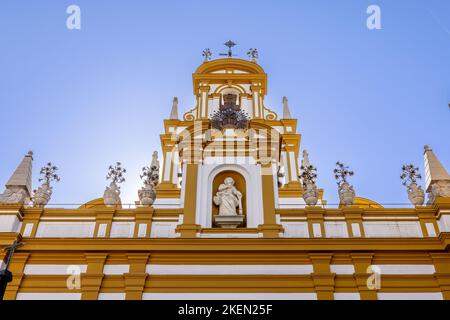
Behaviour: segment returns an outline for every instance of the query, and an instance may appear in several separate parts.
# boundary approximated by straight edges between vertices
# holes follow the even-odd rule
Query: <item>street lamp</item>
[[[23,243],[16,239],[12,245],[5,248],[6,249],[3,250],[7,252],[6,257],[5,267],[1,270],[0,271],[0,300],[4,300],[3,299],[8,283],[12,282],[13,276],[13,275],[8,269],[15,251],[19,247],[23,246]]]

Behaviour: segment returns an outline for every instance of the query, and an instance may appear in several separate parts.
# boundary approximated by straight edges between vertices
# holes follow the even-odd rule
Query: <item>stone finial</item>
[[[13,204],[29,204],[31,198],[32,192],[32,170],[33,152],[29,151],[12,175],[8,181],[5,186],[6,188],[3,194],[0,194],[0,203]]]
[[[150,167],[144,167],[142,170],[142,175],[140,176],[144,183],[144,187],[138,191],[138,195],[140,200],[140,204],[144,206],[149,206],[153,204],[156,198],[156,188],[159,183],[159,172],[160,166],[158,158],[158,152],[154,151],[152,158],[152,161]]]
[[[126,169],[122,167],[122,164],[118,161],[115,166],[110,166],[109,169],[108,174],[106,178],[107,180],[111,180],[109,187],[106,187],[103,198],[106,206],[115,206],[121,204],[120,193],[120,187],[117,185],[126,181],[124,175],[126,173]]]
[[[247,55],[251,60],[252,62],[257,63],[257,61],[259,57],[259,53],[257,49],[255,48],[250,48],[248,52],[247,51]]]
[[[316,187],[317,170],[314,166],[310,164],[309,155],[308,151],[304,149],[303,154],[303,158],[301,168],[301,173],[300,177],[302,182],[303,188],[303,198],[308,206],[313,206],[317,205],[319,197],[319,192],[317,186]]]
[[[347,180],[347,177],[354,175],[354,172],[349,170],[349,168],[342,163],[337,161],[336,165],[336,169],[334,169],[334,174],[337,181],[338,187],[338,191],[341,204],[348,206],[353,205],[354,201],[356,195],[353,186],[351,186]]]
[[[179,98],[175,97],[173,98],[173,102],[170,117],[171,120],[177,120],[179,119],[178,110],[178,99]]]
[[[403,173],[400,177],[403,181],[403,185],[407,187],[408,197],[412,204],[416,206],[420,206],[424,204],[425,194],[421,186],[417,185],[418,180],[422,178],[420,174],[418,173],[419,169],[411,164],[409,165],[404,165],[402,168]]]
[[[41,177],[39,181],[44,183],[34,192],[33,201],[34,206],[43,208],[49,203],[53,190],[53,189],[50,185],[51,181],[55,181],[59,182],[60,178],[56,172],[59,169],[50,162],[40,170]]]
[[[205,48],[207,49],[203,50],[202,56],[204,57],[204,61],[205,63],[210,61],[212,57],[213,53],[212,52],[209,48]]]
[[[304,150],[303,152],[302,167],[309,167],[311,165],[310,162],[309,158],[309,154],[307,150]]]
[[[450,176],[431,148],[429,146],[425,146],[424,157],[425,165],[426,191],[428,194],[429,201],[428,204],[433,204],[438,197],[450,197]]]
[[[289,107],[288,103],[288,99],[287,97],[283,97],[283,119],[292,119],[292,118]]]

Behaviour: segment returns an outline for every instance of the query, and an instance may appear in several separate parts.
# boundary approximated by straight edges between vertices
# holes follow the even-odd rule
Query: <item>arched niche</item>
[[[223,172],[230,171],[239,173],[244,178],[246,183],[245,190],[246,201],[245,202],[246,212],[244,212],[246,216],[246,228],[258,228],[259,225],[264,224],[262,191],[261,168],[254,163],[244,163],[236,164],[236,158],[218,158],[216,162],[212,163],[205,162],[199,169],[197,192],[196,223],[204,228],[213,228],[213,211],[214,181],[217,175]]]
[[[213,198],[218,191],[220,185],[223,184],[225,179],[229,177],[233,178],[235,182],[235,187],[241,192],[243,196],[242,200],[243,212],[244,215],[247,219],[247,186],[246,181],[243,175],[238,172],[231,170],[227,170],[219,172],[214,178],[212,189],[212,196],[209,201],[213,202]],[[219,215],[219,207],[213,203],[212,210],[211,221],[214,221],[214,216]],[[244,224],[241,228],[246,228],[246,218]]]

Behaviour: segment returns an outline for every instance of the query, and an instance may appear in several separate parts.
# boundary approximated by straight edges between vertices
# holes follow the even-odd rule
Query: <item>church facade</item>
[[[337,164],[335,174],[339,187],[340,206],[327,206],[323,190],[316,185],[316,170],[306,151],[301,152],[297,120],[291,117],[287,98],[283,98],[283,115],[278,115],[266,105],[267,75],[257,61],[257,51],[250,51],[250,61],[231,57],[211,61],[209,49],[203,62],[193,74],[193,92],[197,102],[194,108],[179,116],[176,97],[161,136],[162,158],[161,165],[156,152],[150,165],[143,170],[143,188],[137,191],[136,205],[132,209],[121,205],[120,188],[124,171],[120,163],[110,167],[109,176],[111,181],[102,198],[95,199],[77,208],[56,208],[48,206],[52,191],[51,182],[58,178],[51,164],[42,170],[43,185],[32,192],[32,152],[26,155],[0,195],[0,246],[7,247],[16,241],[24,244],[14,252],[8,267],[14,276],[4,295],[9,300],[63,299],[68,300],[154,300],[174,299],[315,300],[450,299],[450,176],[429,146],[424,149],[426,189],[419,187],[417,168],[404,166],[404,179],[412,205],[404,208],[386,208],[371,200],[359,197],[350,183],[351,171],[342,163]]]

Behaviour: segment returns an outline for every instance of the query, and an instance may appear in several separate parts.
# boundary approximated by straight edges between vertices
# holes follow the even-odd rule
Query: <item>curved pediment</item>
[[[241,59],[228,58],[226,59],[219,59],[203,63],[195,72],[195,74],[225,74],[229,73],[242,74],[265,74],[265,72],[261,66],[254,62],[249,61]]]

